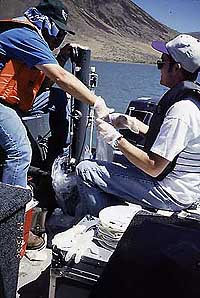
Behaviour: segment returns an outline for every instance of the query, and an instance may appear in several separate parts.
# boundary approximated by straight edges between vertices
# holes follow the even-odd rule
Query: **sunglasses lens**
[[[163,61],[159,60],[157,62],[157,67],[159,70],[163,67],[164,63]]]

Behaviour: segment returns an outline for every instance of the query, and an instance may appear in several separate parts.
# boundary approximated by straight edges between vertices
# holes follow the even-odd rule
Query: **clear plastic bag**
[[[96,158],[94,159],[99,160],[110,161],[110,163],[113,159],[113,147],[112,149],[111,145],[107,144],[99,134],[97,131],[96,146]]]
[[[69,214],[73,216],[75,212],[75,208],[78,201],[78,196],[77,181],[75,173],[69,171],[69,150],[68,148],[64,150],[63,154],[59,155],[55,160],[52,167],[52,171],[51,175],[52,179],[52,183],[56,196],[56,200],[58,204],[58,205],[62,210],[64,214]]]

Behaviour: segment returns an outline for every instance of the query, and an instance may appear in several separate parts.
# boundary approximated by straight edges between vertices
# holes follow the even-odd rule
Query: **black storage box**
[[[121,239],[115,251],[111,257],[97,283],[93,288],[90,298],[111,298],[132,297],[136,298],[151,297],[167,298],[172,297],[200,297],[200,288],[199,284],[200,276],[200,222],[193,220],[178,218],[175,214],[171,217],[167,217],[144,211],[140,211],[133,219],[131,223]]]

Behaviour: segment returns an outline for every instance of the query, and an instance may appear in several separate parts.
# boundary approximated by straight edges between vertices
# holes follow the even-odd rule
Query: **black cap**
[[[67,7],[60,1],[58,0],[41,0],[41,1],[38,6],[35,7],[43,14],[51,18],[59,28],[71,34],[75,34],[74,32],[70,31],[67,30],[68,11]]]

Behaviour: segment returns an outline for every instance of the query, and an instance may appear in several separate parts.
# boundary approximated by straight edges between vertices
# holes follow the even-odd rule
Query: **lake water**
[[[99,77],[98,86],[96,89],[96,94],[102,96],[106,101],[110,107],[114,107],[118,112],[124,112],[130,101],[138,98],[139,97],[150,97],[154,100],[159,98],[167,89],[159,84],[160,78],[160,72],[155,65],[139,64],[111,63],[113,62],[103,62],[92,61],[91,66],[96,66],[96,71]]]

